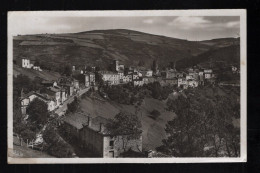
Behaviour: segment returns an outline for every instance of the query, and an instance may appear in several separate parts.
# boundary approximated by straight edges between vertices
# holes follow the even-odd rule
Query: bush
[[[67,105],[68,109],[68,111],[73,113],[77,111],[79,107],[79,102],[77,97],[75,96],[73,101]]]
[[[30,141],[34,139],[35,139],[35,134],[36,136],[35,132],[32,131],[28,129],[26,129],[22,131],[21,134],[21,135],[25,142],[27,139]]]
[[[155,120],[162,114],[157,110],[155,108],[150,114],[152,115],[150,117]]]
[[[55,131],[56,130],[52,128],[48,128],[44,131],[43,136],[43,138],[47,144],[47,146],[45,149],[49,154],[60,158],[72,157],[72,155],[74,152],[73,148],[61,138],[59,134]]]

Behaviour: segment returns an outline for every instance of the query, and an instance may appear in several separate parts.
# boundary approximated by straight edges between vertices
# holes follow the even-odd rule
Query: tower
[[[119,61],[118,60],[114,60],[113,65],[115,71],[119,71]]]

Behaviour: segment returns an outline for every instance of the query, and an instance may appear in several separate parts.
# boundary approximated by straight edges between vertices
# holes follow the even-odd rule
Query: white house
[[[105,82],[107,82],[111,85],[118,85],[120,82],[120,78],[119,74],[114,72],[108,71],[102,71],[98,72],[102,75],[102,80]]]
[[[187,81],[186,78],[178,78],[178,87],[182,87],[181,86],[185,87],[187,85]]]
[[[19,59],[20,63],[20,65],[23,67],[21,68],[26,68],[30,69],[34,66],[33,61],[32,61],[28,58],[21,58],[23,59]]]
[[[188,80],[187,81],[187,85],[190,87],[194,87],[192,88],[198,87],[198,81],[190,79]]]
[[[26,110],[30,103],[36,98],[37,98],[45,102],[46,104],[47,102],[48,107],[48,111],[53,111],[56,107],[57,109],[57,105],[56,101],[49,98],[47,97],[49,96],[45,96],[41,94],[34,92],[29,92],[29,93],[21,97],[20,102],[21,100],[21,108],[22,114],[26,115]]]
[[[124,75],[123,78],[123,83],[127,83],[132,82],[132,75],[130,74],[126,75]]]

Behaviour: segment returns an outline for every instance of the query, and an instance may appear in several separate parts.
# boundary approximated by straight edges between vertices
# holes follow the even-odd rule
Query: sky
[[[72,33],[95,30],[120,29],[127,29],[134,30],[157,35],[161,35],[169,37],[191,40],[195,41],[206,40],[217,38],[234,37],[238,37],[240,32],[240,20],[239,16],[150,16],[140,17],[134,16],[112,17],[100,16],[98,17],[94,16],[90,17],[70,16],[40,16],[42,17],[28,16],[26,17],[22,16],[17,16],[12,31],[13,35],[41,34],[44,33]]]

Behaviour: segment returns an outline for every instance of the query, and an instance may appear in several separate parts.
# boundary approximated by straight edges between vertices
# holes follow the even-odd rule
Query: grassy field
[[[140,109],[137,114],[141,120],[143,133],[142,132],[143,142],[143,148],[147,150],[151,149],[155,149],[157,147],[161,145],[161,141],[165,138],[165,131],[164,129],[167,122],[175,117],[175,114],[171,112],[165,110],[166,104],[165,106],[165,101],[161,101],[151,98],[145,98],[144,101],[140,107]],[[129,112],[135,114],[137,109],[132,105],[124,105],[109,101],[110,102],[104,102],[86,97],[86,98],[82,99],[80,104],[83,111],[88,113],[93,116],[101,116],[107,118],[112,118],[121,111]],[[155,109],[161,112],[161,115],[155,120],[150,117],[150,112]]]
[[[25,145],[27,144],[24,144],[24,146],[20,146],[14,145],[13,148],[13,152],[11,154],[12,157],[23,158],[54,158],[54,157],[47,154],[47,153],[31,149],[26,147]]]
[[[35,70],[22,68],[16,65],[14,65],[13,68],[13,75],[16,76],[20,74],[22,74],[29,77],[29,78],[34,79],[35,77],[39,77],[45,80],[57,80],[60,76],[60,74],[55,72],[49,71],[44,71],[46,70],[41,71],[37,71]]]

